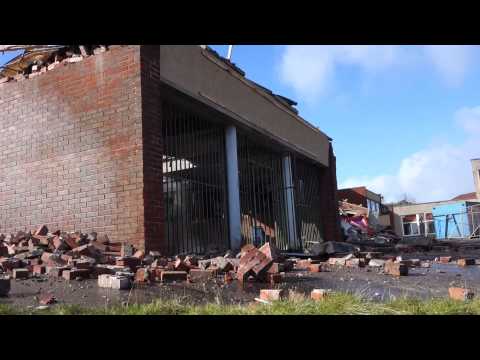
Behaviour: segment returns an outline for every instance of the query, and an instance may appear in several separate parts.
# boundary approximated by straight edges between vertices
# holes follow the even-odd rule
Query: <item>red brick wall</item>
[[[329,154],[329,167],[324,172],[321,179],[322,203],[322,207],[323,211],[322,215],[324,232],[324,241],[341,241],[340,222],[338,206],[337,189],[336,162],[336,158],[334,155],[332,146],[330,143]]]
[[[167,245],[164,233],[163,177],[162,158],[162,152],[163,148],[161,126],[160,75],[160,46],[141,46],[141,78],[142,100],[143,135],[144,150],[143,154],[144,176],[145,232],[145,242],[147,250],[157,250],[163,253],[167,252]]]
[[[53,230],[57,229],[87,231],[95,230],[99,233],[106,233],[113,241],[128,241],[142,248],[145,236],[144,229],[142,130],[142,108],[139,46],[113,47],[109,52],[87,58],[78,63],[58,66],[45,74],[18,82],[11,82],[0,85],[0,233],[12,232],[34,228],[43,223]]]

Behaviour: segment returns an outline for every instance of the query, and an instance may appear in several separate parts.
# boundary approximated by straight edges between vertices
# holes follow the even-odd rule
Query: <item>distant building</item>
[[[358,187],[339,189],[337,192],[338,198],[340,201],[345,200],[349,203],[353,204],[360,205],[368,209],[369,215],[373,215],[378,218],[380,214],[382,200],[382,196],[369,190],[364,186],[360,186],[362,187]]]
[[[480,202],[480,159],[471,159],[475,188],[477,191],[459,195],[451,199],[447,200],[414,204],[406,202],[388,205],[391,212],[391,223],[396,234],[407,240],[415,241],[421,239],[432,239],[437,237],[437,232],[435,226],[434,209],[446,205],[452,205],[452,209],[456,208],[454,204],[469,202],[474,203]]]

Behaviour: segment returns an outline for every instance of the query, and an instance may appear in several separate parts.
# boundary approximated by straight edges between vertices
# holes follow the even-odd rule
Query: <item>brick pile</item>
[[[139,284],[183,282],[204,282],[223,278],[225,284],[237,279],[241,282],[254,281],[269,282],[273,284],[281,282],[285,272],[293,268],[294,262],[285,259],[273,244],[267,243],[259,248],[252,245],[245,245],[235,257],[230,251],[223,256],[208,258],[193,255],[169,257],[163,256],[157,251],[151,251],[147,254],[127,243],[113,242],[105,235],[98,237],[96,233],[64,232],[60,230],[50,232],[46,225],[42,225],[38,229],[28,232],[20,231],[16,234],[0,235],[0,272],[2,296],[10,290],[10,278],[19,280],[42,276],[61,278],[67,281],[89,279],[98,279],[99,287],[119,289],[128,289],[135,283]],[[308,263],[311,271],[320,272],[320,265]]]
[[[62,277],[67,280],[80,279],[95,277],[104,272],[123,271],[131,271],[131,265],[138,263],[138,253],[131,256],[125,255],[125,249],[131,246],[120,243],[112,243],[106,235],[98,239],[96,233],[84,234],[77,232],[68,233],[58,230],[53,233],[44,225],[33,231],[27,232],[20,231],[16,234],[0,235],[0,273],[7,275],[14,279],[26,279],[33,276],[47,275],[54,277]],[[1,279],[7,279],[4,275]]]

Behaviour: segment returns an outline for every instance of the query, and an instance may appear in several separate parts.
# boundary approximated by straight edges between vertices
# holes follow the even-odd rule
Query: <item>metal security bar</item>
[[[311,242],[321,242],[323,238],[320,185],[321,183],[321,169],[316,166],[296,157],[293,168],[295,187],[296,220],[298,237],[299,241],[302,247]]]
[[[469,207],[468,212],[470,227],[470,234],[469,238],[472,239],[476,239],[476,240],[480,239],[480,205],[473,205]]]
[[[282,156],[250,139],[244,134],[239,133],[238,140],[238,151],[240,198],[242,242],[251,244],[260,245],[266,242],[272,242],[282,250],[290,250],[287,228],[287,222],[285,206],[285,196],[282,169]]]
[[[224,128],[173,103],[164,100],[162,105],[163,117],[162,127],[163,137],[163,189],[166,212],[166,235],[169,253],[173,254],[186,253],[204,253],[210,250],[217,250],[222,251],[228,249],[228,229],[226,195],[226,183],[224,137]]]

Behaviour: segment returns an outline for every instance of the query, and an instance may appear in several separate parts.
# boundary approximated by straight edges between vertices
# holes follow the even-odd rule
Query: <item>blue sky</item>
[[[474,191],[473,179],[469,159],[480,156],[480,140],[477,147],[475,134],[480,137],[480,66],[480,54],[478,48],[461,46],[234,46],[232,60],[244,70],[248,77],[279,93],[297,101],[300,114],[332,137],[337,158],[337,174],[339,187],[366,185],[375,191],[381,192],[387,201],[400,199],[405,196],[418,201],[430,201],[447,199],[462,193]],[[225,57],[228,46],[211,46]]]
[[[245,71],[247,77],[299,103],[300,115],[320,128],[332,138],[337,159],[337,174],[339,187],[364,185],[384,195],[386,201],[402,199],[405,195],[417,201],[430,201],[447,199],[462,193],[474,191],[469,159],[480,157],[480,106],[479,92],[480,76],[480,51],[476,47],[462,46],[301,46],[236,45],[233,50],[232,61]],[[227,53],[227,45],[209,45],[223,56]],[[0,55],[0,65],[6,60],[6,55]]]

